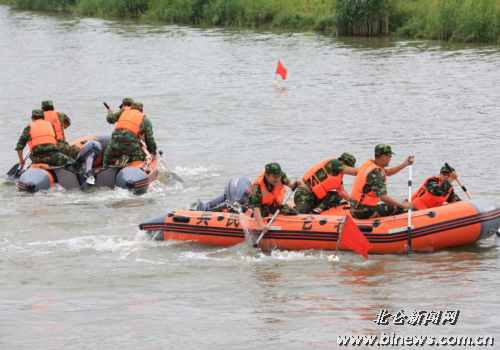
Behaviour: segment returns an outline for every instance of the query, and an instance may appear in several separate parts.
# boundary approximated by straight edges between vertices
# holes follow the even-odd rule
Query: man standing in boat
[[[386,185],[387,177],[396,174],[410,164],[414,160],[414,156],[408,156],[404,162],[392,168],[385,169],[390,163],[393,153],[390,145],[384,144],[380,144],[375,147],[375,160],[371,159],[367,161],[361,166],[355,179],[351,193],[350,210],[352,217],[359,219],[373,218],[399,214],[406,212],[410,209],[415,209],[411,203],[403,203],[389,196],[387,193]],[[385,202],[379,205],[379,201]]]
[[[250,203],[252,209],[260,229],[263,233],[267,233],[268,229],[262,218],[275,213],[282,203],[285,196],[285,185],[291,188],[295,186],[296,183],[301,184],[301,180],[298,179],[292,183],[284,172],[282,172],[280,165],[277,163],[270,163],[265,166],[265,171],[258,176],[252,185]],[[279,212],[288,213],[293,210],[289,205],[285,204]]]
[[[103,161],[103,168],[114,163],[114,161],[124,155],[128,156],[130,162],[138,161],[142,161],[146,159],[146,155],[142,148],[141,140],[143,137],[148,151],[155,159],[157,151],[156,143],[153,134],[152,124],[149,118],[142,113],[143,109],[143,104],[139,102],[132,102],[130,110],[125,110],[116,117],[112,118],[108,115],[108,122],[117,124],[111,138],[106,150]]]
[[[73,161],[73,159],[62,153],[60,151],[57,145],[56,130],[53,124],[44,120],[44,113],[42,109],[34,109],[31,116],[32,122],[24,130],[15,148],[19,157],[19,166],[23,166],[25,162],[23,158],[23,150],[27,143],[31,151],[30,158],[33,163],[42,163],[54,166],[61,166]]]
[[[108,111],[107,119],[108,123],[112,124],[116,123],[116,121],[124,111],[127,111],[131,109],[131,106],[134,101],[132,98],[126,98],[122,100],[122,104],[119,106],[119,110],[115,114],[111,108]]]
[[[71,121],[69,117],[64,113],[55,111],[53,103],[51,100],[44,100],[41,104],[42,109],[44,114],[44,119],[52,123],[56,131],[56,138],[58,143],[58,147],[60,152],[74,159],[78,156],[80,149],[76,146],[70,146],[66,140],[65,133],[65,129],[71,125]]]
[[[440,171],[440,176],[432,176],[425,180],[425,181],[416,192],[412,194],[412,203],[416,208],[420,210],[437,207],[442,205],[446,202],[451,203],[461,200],[457,194],[455,193],[451,184],[458,176],[454,168],[449,169],[445,166],[443,166]]]
[[[359,170],[354,168],[356,160],[355,157],[348,153],[344,153],[337,159],[333,158],[327,159],[313,167],[305,173],[302,179],[302,184],[298,189],[294,196],[295,208],[299,214],[308,214],[306,213],[318,214],[333,207],[338,205],[342,199],[350,201],[351,196],[344,188],[342,179],[344,174],[356,176]]]

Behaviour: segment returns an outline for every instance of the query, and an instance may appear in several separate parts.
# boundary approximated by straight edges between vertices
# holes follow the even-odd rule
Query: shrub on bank
[[[396,34],[407,37],[472,42],[498,42],[500,38],[500,0],[0,0],[0,3],[8,4],[17,8],[44,11],[73,13],[77,15],[123,18],[139,18],[163,21],[167,23],[216,25],[216,26],[271,27],[304,30],[314,30],[341,35],[371,36]]]

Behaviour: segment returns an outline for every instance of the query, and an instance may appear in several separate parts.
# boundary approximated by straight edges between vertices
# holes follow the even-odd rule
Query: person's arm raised
[[[387,176],[391,176],[397,173],[403,169],[411,163],[409,162],[413,163],[414,161],[414,157],[416,156],[408,156],[404,162],[396,166],[390,168],[386,170],[386,174]]]

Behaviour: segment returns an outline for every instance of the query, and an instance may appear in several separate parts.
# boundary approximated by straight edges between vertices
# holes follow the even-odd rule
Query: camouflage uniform
[[[120,108],[119,111],[118,111],[113,114],[108,114],[106,118],[108,123],[113,124],[118,120],[120,116],[125,110],[126,109],[122,109],[122,108],[124,104],[131,105],[134,101],[134,100],[130,98],[126,98],[122,100],[122,104],[118,107]]]
[[[326,210],[338,205],[342,199],[341,194],[336,190],[329,191],[325,197],[320,200],[312,191],[310,184],[303,179],[302,178],[303,183],[308,187],[309,191],[300,187],[295,193],[294,200],[296,206],[295,209],[301,214],[308,214],[313,208],[318,208],[322,211]],[[341,164],[340,158],[330,160],[325,166],[326,172],[333,176],[337,176],[345,170],[348,166],[342,163]],[[322,168],[316,174],[316,176],[320,181],[324,181],[328,176]],[[312,186],[316,185],[318,182],[314,176],[312,179]]]
[[[65,140],[58,140],[58,145],[57,145],[61,153],[65,154],[66,155],[71,158],[75,159],[77,158],[80,151],[80,148],[75,145],[71,145]]]
[[[438,179],[430,179],[425,186],[426,190],[432,194],[436,196],[441,196],[448,192],[449,188],[452,188],[451,184],[447,179],[441,186]],[[458,195],[452,189],[450,195],[447,200],[448,203],[459,201],[461,201]],[[450,170],[445,166],[441,168],[440,173],[450,173]],[[452,173],[456,169],[451,168]]]
[[[77,146],[71,145],[65,140],[58,140],[58,147],[60,152],[74,159],[78,156],[80,150]],[[71,120],[66,114],[61,112],[56,112],[59,120],[63,126],[64,129],[68,128],[71,124]],[[53,110],[53,103],[51,100],[43,100],[42,103],[42,110]],[[52,107],[51,109],[48,108]]]
[[[45,144],[43,145],[34,146],[30,155],[31,161],[36,164],[43,163],[54,166],[60,166],[73,161],[70,157],[61,153],[57,146],[50,144]],[[31,127],[28,125],[24,130],[19,140],[15,149],[17,151],[24,149],[28,141],[32,141],[31,134],[30,136]],[[40,109],[33,111],[33,116],[38,115],[43,116],[43,111]],[[55,127],[54,132],[55,134]]]
[[[439,182],[439,178],[430,178],[424,185],[426,191],[435,196],[441,197],[448,193],[449,189],[452,188],[449,196],[447,200],[448,203],[459,201],[461,200],[452,187],[452,186],[448,180],[443,182],[440,186]],[[441,167],[440,173],[444,172],[449,173],[449,170],[445,167]],[[456,170],[452,168],[452,172]]]
[[[359,203],[351,197],[350,204],[351,209],[350,210],[351,216],[358,219],[363,219],[381,217],[399,214],[407,212],[409,210],[392,206],[385,203],[380,203],[376,206],[370,206]],[[368,193],[372,190],[379,198],[383,195],[387,195],[386,182],[386,175],[379,169],[375,169],[366,177],[367,184],[364,185],[363,193]],[[390,145],[381,144],[376,146],[375,151],[375,157],[386,154],[393,154]],[[415,206],[412,210],[416,210]]]
[[[139,136],[126,129],[113,130],[112,136],[105,153],[103,161],[103,167],[114,163],[114,160],[119,158],[124,155],[128,156],[130,162],[136,161],[145,160],[146,156],[139,141]],[[152,125],[151,121],[146,117],[144,117],[140,127],[139,135],[144,135],[144,139],[146,144],[147,150],[152,154],[157,154],[157,147],[154,139]],[[135,109],[142,110],[142,104],[138,102],[134,102],[131,109]],[[115,119],[108,119],[108,122],[117,123],[119,116]]]
[[[262,218],[265,217],[276,212],[279,207],[278,205],[274,204],[270,206],[264,205],[262,203],[262,194],[261,189],[259,184],[255,184],[253,187],[253,191],[250,197],[250,206],[253,208],[260,208]],[[271,163],[266,166],[266,173],[281,173],[281,181],[283,185],[287,185],[291,182],[285,173],[281,171],[281,167],[276,163]],[[293,210],[288,204],[284,204],[279,213],[287,213]],[[270,194],[274,189],[274,185],[268,183],[264,177],[264,182],[267,190]]]

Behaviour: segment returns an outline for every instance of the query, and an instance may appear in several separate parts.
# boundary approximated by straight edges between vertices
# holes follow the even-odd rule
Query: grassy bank
[[[64,12],[80,15],[102,17],[150,19],[179,24],[201,24],[219,26],[254,27],[277,28],[320,31],[326,34],[367,36],[380,35],[397,35],[412,38],[434,39],[467,42],[500,42],[500,0],[0,0],[0,3],[11,5],[15,8],[55,12]]]

